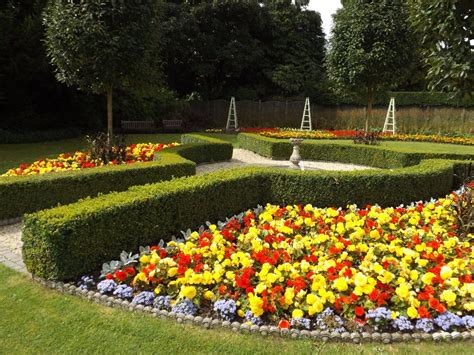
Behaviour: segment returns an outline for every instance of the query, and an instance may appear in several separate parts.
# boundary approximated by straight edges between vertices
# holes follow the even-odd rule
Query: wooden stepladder
[[[238,128],[238,121],[236,108],[235,97],[231,97],[231,99],[228,114],[227,122],[226,127],[226,131],[236,131]]]
[[[312,126],[311,111],[310,101],[309,97],[307,98],[306,98],[303,115],[300,129],[303,130],[312,130]]]
[[[383,129],[384,134],[386,132],[394,134],[396,133],[396,128],[395,107],[395,98],[391,97],[390,101]]]

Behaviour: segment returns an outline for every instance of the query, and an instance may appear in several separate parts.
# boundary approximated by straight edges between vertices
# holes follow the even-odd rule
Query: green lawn
[[[75,296],[64,295],[43,287],[25,276],[6,268],[0,264],[0,353],[127,353],[235,353],[246,354],[269,353],[308,354],[312,353],[331,354],[394,354],[410,354],[414,353],[427,354],[466,354],[472,351],[472,343],[432,344],[394,344],[390,345],[368,344],[358,345],[314,342],[310,340],[297,340],[275,337],[263,337],[255,335],[243,335],[220,329],[216,330],[207,330],[189,325],[181,325],[173,321],[156,319],[150,316],[114,309],[90,303]]]
[[[30,163],[36,160],[46,158],[55,158],[59,153],[73,152],[85,149],[87,145],[85,140],[81,138],[75,138],[49,142],[26,144],[0,144],[0,174],[9,169],[17,167],[22,163]],[[165,143],[180,142],[181,134],[134,134],[126,136],[129,143]],[[203,134],[228,141],[236,145],[237,143],[237,135],[219,134],[203,133]]]
[[[453,144],[434,143],[426,142],[392,141],[382,141],[379,146],[386,148],[404,152],[413,152],[436,153],[447,153],[470,154],[474,155],[474,146],[459,145]],[[313,142],[330,142],[338,144],[343,144],[352,143],[352,140],[310,140]]]

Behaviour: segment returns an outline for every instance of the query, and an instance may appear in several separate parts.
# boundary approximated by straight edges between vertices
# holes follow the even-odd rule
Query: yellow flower
[[[208,290],[204,293],[204,298],[208,300],[212,300],[211,301],[215,300],[215,295],[212,291]]]
[[[359,272],[355,275],[354,280],[354,284],[357,286],[364,286],[367,282],[367,278],[363,273]]]
[[[414,281],[416,281],[418,279],[419,275],[419,273],[415,270],[411,270],[410,273],[410,279]]]
[[[292,318],[296,319],[299,318],[303,318],[304,314],[304,312],[300,309],[294,309],[292,313]]]
[[[372,230],[369,234],[369,235],[372,239],[376,239],[376,240],[380,238],[380,234],[378,230]]]
[[[401,283],[396,289],[396,294],[403,300],[408,298],[409,294],[409,288],[407,284],[408,283]]]
[[[248,295],[250,307],[252,312],[255,317],[259,317],[260,316],[264,313],[263,306],[263,300],[259,297],[255,296],[251,293],[248,294]]]
[[[451,278],[452,274],[453,274],[453,270],[448,266],[443,266],[440,271],[440,275],[443,280],[447,280],[447,279]]]
[[[317,296],[311,293],[307,295],[306,300],[307,304],[311,305],[315,303],[318,299]]]
[[[150,261],[150,256],[145,254],[146,255],[142,255],[139,260],[140,262],[144,264],[148,264]]]
[[[455,306],[456,302],[457,295],[451,290],[444,290],[441,294],[440,299],[446,302],[448,306]]]
[[[294,295],[294,288],[290,287],[285,290],[284,299],[285,297],[285,304],[287,305],[291,305],[293,303]]]
[[[422,276],[422,282],[425,284],[430,285],[432,281],[432,280],[436,275],[434,273],[428,272]]]
[[[193,286],[186,286],[181,289],[180,295],[184,297],[189,299],[193,299],[196,295],[197,292],[195,287]]]
[[[418,318],[418,312],[416,308],[411,306],[411,307],[408,308],[407,311],[408,316],[413,319],[416,318]]]
[[[314,315],[314,314],[322,312],[324,307],[323,303],[319,301],[317,301],[312,305],[308,307],[308,312],[310,316]]]
[[[348,285],[346,279],[343,277],[341,277],[337,279],[333,282],[333,288],[334,288],[341,292],[341,291],[345,291],[348,289]]]
[[[177,274],[178,268],[174,267],[169,269],[168,270],[167,274],[169,277],[173,277]]]

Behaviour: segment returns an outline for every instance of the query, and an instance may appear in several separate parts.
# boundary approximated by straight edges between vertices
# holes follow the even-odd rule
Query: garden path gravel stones
[[[21,223],[17,223],[15,224],[0,226],[0,263],[2,263],[8,267],[20,272],[27,273],[25,266],[22,259],[22,253],[21,249],[22,245],[21,238]]]
[[[197,174],[200,174],[228,168],[251,166],[261,166],[285,168],[289,168],[292,164],[289,160],[274,160],[266,158],[248,150],[240,149],[234,149],[232,160],[225,162],[205,164],[200,164],[197,168]],[[304,170],[323,170],[346,171],[373,169],[371,167],[333,162],[302,161],[300,164]]]
[[[0,221],[0,263],[4,264],[8,267],[20,272],[28,273],[23,262],[21,250],[22,246],[21,237],[21,228],[22,224],[17,219],[13,219],[14,224],[4,223],[9,221]],[[289,168],[291,164],[288,160],[284,161],[280,160],[272,160],[243,149],[234,149],[232,160],[225,162],[203,164],[197,165],[196,174],[202,174],[224,169],[231,168],[251,166],[261,166],[285,168]],[[304,170],[325,170],[348,171],[356,170],[371,169],[370,167],[332,162],[308,162],[302,161],[301,164]]]

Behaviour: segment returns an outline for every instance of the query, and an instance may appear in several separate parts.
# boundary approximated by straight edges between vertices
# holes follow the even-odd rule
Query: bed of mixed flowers
[[[101,279],[83,277],[79,283],[82,288],[92,289],[140,304],[177,313],[206,315],[230,321],[240,321],[255,325],[268,324],[283,328],[316,329],[336,331],[422,331],[473,329],[474,289],[473,277],[474,265],[473,234],[459,232],[455,226],[460,195],[453,193],[444,198],[393,208],[349,206],[345,209],[271,205],[250,210],[214,225],[209,223],[197,231],[183,233],[184,239],[141,249],[139,254],[133,255],[123,252],[120,261],[104,264]]]
[[[262,136],[281,139],[297,138],[312,139],[351,139],[356,135],[364,133],[364,131],[352,130],[338,130],[330,131],[326,130],[306,131],[302,130],[285,128],[283,129],[268,131],[265,130],[258,132]],[[381,133],[377,135],[378,140],[397,141],[412,141],[427,142],[444,143],[466,145],[474,145],[474,138],[471,136],[453,136],[429,134],[397,134],[393,135],[389,133]]]
[[[89,153],[78,151],[74,153],[64,153],[53,159],[45,159],[39,160],[31,164],[21,164],[18,168],[10,170],[0,176],[17,176],[43,174],[52,172],[56,172],[78,170],[97,167],[107,165],[100,159],[93,159]],[[108,165],[129,164],[140,162],[144,162],[153,161],[155,153],[163,149],[179,145],[179,143],[164,144],[144,143],[128,145],[126,151],[126,156],[123,162],[115,160],[108,163]]]

